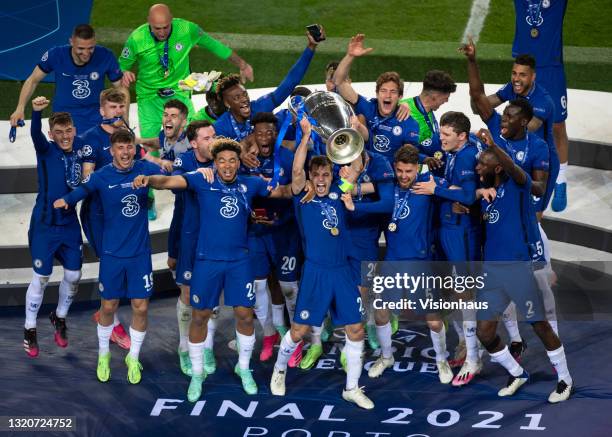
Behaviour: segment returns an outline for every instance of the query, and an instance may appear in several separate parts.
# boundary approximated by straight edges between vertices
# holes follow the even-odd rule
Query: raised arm
[[[241,80],[244,84],[247,80],[253,83],[254,79],[254,74],[252,66],[243,59],[233,50],[228,60],[233,64],[239,68]]]
[[[42,132],[42,111],[49,105],[50,101],[44,96],[39,96],[32,100],[32,109],[33,107],[31,123],[31,135],[35,149],[39,153],[45,153],[49,148],[50,144],[46,137]]]
[[[292,175],[291,190],[293,194],[298,194],[303,191],[306,183],[306,176],[304,168],[307,155],[307,144],[309,140],[311,132],[311,125],[306,116],[300,122],[300,126],[302,130],[302,139],[295,152],[292,169]]]
[[[18,120],[23,120],[24,118],[25,107],[39,83],[47,74],[37,65],[29,77],[24,83],[20,92],[17,107],[10,117],[10,126],[17,126]]]
[[[490,118],[494,111],[494,109],[487,97],[484,90],[484,85],[480,77],[479,70],[476,59],[476,49],[471,37],[467,44],[463,45],[459,50],[466,56],[468,68],[468,76],[470,95],[475,110],[480,116],[485,123]]]
[[[483,143],[487,145],[487,148],[493,152],[498,159],[505,172],[519,185],[524,185],[528,179],[526,174],[513,160],[505,151],[495,144],[489,131],[485,129],[479,129],[477,136]]]
[[[497,94],[487,95],[487,99],[493,108],[495,108],[503,103],[502,101]],[[477,115],[478,115],[478,111],[475,105],[474,101],[470,100],[470,104],[472,112]]]
[[[374,48],[366,48],[362,45],[365,38],[365,34],[357,34],[356,36],[352,37],[348,45],[347,52],[343,59],[342,59],[334,73],[333,79],[337,90],[342,97],[351,104],[356,104],[358,99],[358,95],[348,80],[350,68],[355,57],[359,57],[371,52]]]
[[[314,53],[319,43],[315,41],[310,34],[307,34],[308,40],[308,45],[296,63],[292,66],[287,75],[275,90],[271,93],[272,101],[274,108],[278,107],[284,100],[288,98],[295,87],[299,85],[304,77],[314,55]],[[322,33],[324,36],[324,31],[322,28]]]

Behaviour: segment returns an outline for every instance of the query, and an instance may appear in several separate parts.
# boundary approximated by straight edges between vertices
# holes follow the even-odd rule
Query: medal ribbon
[[[280,130],[275,143],[274,148],[274,167],[273,176],[271,180],[268,185],[271,189],[276,188],[280,177],[280,172],[281,168],[280,161],[280,148],[292,119],[292,115],[287,111]]]
[[[527,132],[525,137],[525,141],[526,141],[523,159],[519,160],[516,158],[517,154],[517,152],[509,141],[506,143],[509,150],[510,151],[512,152],[513,158],[518,164],[524,164],[526,161],[528,156],[529,148],[529,133]]]
[[[429,128],[432,134],[432,136],[438,134],[439,128],[438,123],[435,117],[426,111],[419,97],[417,95],[414,99],[415,104],[417,108],[422,114],[424,117],[425,121]],[[432,121],[433,118],[433,123]]]
[[[16,139],[17,127],[22,127],[26,126],[24,120],[20,119],[19,119],[16,126],[12,126],[10,129],[9,134],[9,142],[14,143]]]
[[[326,218],[326,219],[332,228],[337,226],[338,223],[334,224],[333,216],[334,218],[333,212],[330,205],[323,201],[313,200],[313,202],[317,203],[321,209]]]
[[[407,203],[409,199],[410,195],[410,189],[405,192],[404,197],[400,199],[399,194],[399,187],[395,185],[394,194],[394,207],[391,220],[393,222],[397,222],[401,211]]]
[[[303,116],[307,116],[309,121],[313,127],[319,124],[305,112],[303,102],[304,99],[300,96],[295,96],[292,98],[297,100],[297,106],[296,135],[295,143],[296,147],[300,144],[302,139],[303,133],[300,124],[299,124]],[[311,130],[311,138],[313,145],[313,153],[316,155],[323,155],[322,146],[323,142],[318,134],[313,130]]]
[[[450,152],[446,153],[447,159],[448,164],[445,169],[445,177],[448,182],[451,183],[452,173],[454,169],[455,161],[456,158],[459,152],[460,152],[465,148],[468,143],[467,140],[458,150],[452,153]]]
[[[250,119],[245,120],[246,129],[245,130],[241,130],[236,120],[231,112],[230,113],[230,121],[237,138],[236,141],[240,141],[250,134],[252,130],[251,126]]]
[[[250,215],[253,213],[253,212],[249,204],[243,191],[239,187],[235,188],[231,188],[225,185],[223,182],[219,181],[220,187],[221,185],[221,190],[224,194],[228,194],[235,198],[238,203],[242,203]],[[236,194],[236,192],[240,193],[242,200],[242,202],[240,200]]]
[[[124,126],[118,128],[122,128],[124,127],[128,130],[136,137],[135,133],[131,127],[128,124],[123,116],[118,116],[120,117],[115,117],[107,119],[103,118],[101,124],[104,125],[113,125],[118,121],[123,121]]]
[[[76,171],[77,154],[73,151],[71,152],[65,153],[63,158],[65,170],[65,177],[66,183],[72,190],[78,187],[81,181],[81,175],[79,171]]]

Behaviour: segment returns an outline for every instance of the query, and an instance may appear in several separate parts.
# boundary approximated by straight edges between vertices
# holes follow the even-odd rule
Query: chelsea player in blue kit
[[[251,215],[253,198],[258,197],[289,197],[288,186],[279,187],[272,191],[264,179],[257,177],[241,176],[237,174],[240,164],[241,146],[233,140],[223,138],[215,141],[211,146],[215,169],[202,169],[179,176],[159,177],[138,177],[134,182],[135,186],[150,186],[157,189],[190,190],[197,195],[200,211],[200,223],[196,257],[191,283],[190,300],[193,311],[188,345],[192,368],[192,375],[187,395],[190,402],[196,402],[201,396],[203,382],[206,377],[203,368],[203,356],[204,342],[207,335],[207,322],[214,308],[218,306],[220,294],[223,290],[225,304],[234,307],[239,358],[234,370],[241,379],[246,394],[257,394],[257,386],[252,376],[249,365],[255,341],[253,318],[253,308],[255,300],[247,237],[247,223]]]
[[[176,282],[179,286],[181,293],[177,301],[177,317],[179,329],[179,345],[178,352],[181,370],[188,376],[192,376],[192,367],[188,348],[189,332],[193,309],[190,304],[190,294],[191,282],[196,254],[197,240],[200,223],[200,214],[198,200],[194,191],[177,191],[174,195],[182,197],[182,201],[176,205],[183,209],[178,213],[179,221],[177,227],[180,237],[178,244],[178,257],[176,267]],[[177,156],[173,163],[174,168],[173,175],[180,175],[194,171],[200,168],[207,168],[212,167],[214,163],[210,148],[214,140],[215,132],[213,125],[207,120],[200,120],[189,123],[186,130],[186,137],[191,145],[191,149]],[[216,328],[216,309],[213,313],[207,323],[207,334],[204,344],[204,370],[208,375],[216,372],[216,364],[213,351],[214,339]]]
[[[474,103],[475,108],[487,125],[495,139],[522,169],[528,173],[532,181],[531,186],[531,193],[533,197],[538,199],[535,206],[537,210],[542,210],[542,198],[546,199],[551,164],[556,162],[554,151],[552,161],[549,153],[550,145],[534,133],[528,132],[527,128],[534,116],[533,109],[527,100],[523,98],[511,100],[501,117],[494,109],[484,93],[484,87],[481,81],[476,60],[476,50],[474,45],[471,41],[461,48],[468,60],[468,72],[470,87],[470,95]],[[504,323],[509,332],[511,339],[512,353],[518,360],[525,346],[521,338],[516,321],[516,311],[512,303],[504,315]],[[553,329],[557,330],[554,295],[548,283],[546,270],[539,270],[536,274],[546,307],[547,319],[552,321]],[[542,246],[543,253],[546,249]]]
[[[492,106],[497,106],[503,102],[522,97],[528,100],[533,110],[533,116],[527,127],[528,131],[535,133],[547,143],[549,155],[549,168],[545,194],[540,198],[534,198],[539,221],[540,220],[549,203],[553,193],[560,168],[559,159],[555,145],[553,133],[553,123],[555,119],[555,106],[549,94],[536,79],[536,60],[530,55],[519,55],[515,60],[512,70],[512,80],[494,94],[487,97]],[[548,239],[540,222],[538,224],[542,238],[543,248],[547,262],[546,270],[537,270],[536,278],[543,294],[547,317],[556,333],[558,333],[557,328],[555,301],[550,284],[547,278],[552,271],[550,264],[550,251]],[[517,330],[515,330],[516,335],[513,341],[522,342]],[[553,210],[557,209],[553,205]]]
[[[549,395],[548,402],[555,403],[567,400],[571,394],[573,382],[569,372],[562,343],[543,316],[543,304],[533,274],[532,260],[534,255],[533,238],[527,231],[530,227],[535,228],[535,213],[530,200],[531,178],[494,140],[489,132],[481,130],[478,135],[488,147],[480,154],[477,171],[484,188],[494,188],[493,193],[482,200],[483,217],[485,224],[484,258],[487,275],[486,288],[478,292],[477,299],[488,304],[486,308],[478,309],[477,336],[491,356],[491,361],[501,364],[510,374],[507,385],[498,392],[499,396],[512,396],[530,377],[513,357],[496,332],[497,318],[512,300],[516,303],[517,308],[531,325],[545,347],[549,358],[557,374],[558,382],[556,389]]]
[[[80,135],[84,144],[82,149],[83,163],[82,176],[84,180],[94,171],[112,163],[113,159],[111,152],[111,134],[120,129],[130,129],[125,118],[128,101],[124,92],[116,88],[110,88],[100,92],[100,112],[103,121]],[[95,253],[100,258],[101,252],[104,224],[103,207],[99,196],[96,191],[82,201],[80,212],[80,217],[84,233]],[[110,341],[115,343],[124,349],[130,349],[130,340],[129,336],[119,320],[117,312],[114,313],[114,326]],[[141,159],[140,146],[136,145],[135,160]],[[94,314],[94,321],[99,322],[99,311]],[[149,154],[143,159],[152,160]]]
[[[173,163],[178,155],[187,151],[191,147],[185,129],[188,117],[188,107],[181,101],[177,99],[170,99],[164,103],[162,117],[162,128],[157,137],[142,139],[142,143],[156,149],[150,153],[161,156],[151,158],[169,173],[173,172]],[[173,275],[176,275],[176,267],[179,248],[180,232],[180,226],[183,196],[178,194],[175,199],[174,207],[168,235],[168,257],[167,264]],[[153,190],[149,190],[149,197],[148,212],[150,221],[156,219],[157,215],[155,206]]]
[[[276,108],[281,105],[303,78],[313,57],[318,44],[309,33],[308,36],[308,45],[296,63],[292,67],[283,81],[274,91],[251,102],[248,93],[242,84],[238,75],[233,74],[219,80],[217,84],[217,92],[228,111],[219,117],[215,123],[215,129],[218,135],[240,141],[249,135],[253,129],[251,122],[252,117],[259,112],[271,112]]]
[[[341,187],[333,184],[333,164],[326,156],[314,156],[309,163],[309,179],[312,183],[315,196],[310,202],[302,203],[299,198],[307,183],[304,167],[307,154],[307,145],[311,132],[310,122],[305,116],[300,122],[303,136],[294,156],[291,187],[298,222],[304,246],[305,260],[295,313],[291,328],[282,339],[270,384],[271,393],[280,397],[286,394],[285,380],[288,360],[312,326],[321,326],[326,313],[330,311],[334,325],[345,325],[347,366],[346,386],[342,394],[344,399],[366,409],[374,409],[374,405],[357,384],[362,370],[361,354],[364,348],[364,331],[361,321],[363,307],[356,280],[352,274],[348,258],[351,247],[349,232],[346,223],[344,206],[340,198],[343,191],[352,189],[352,183],[357,180],[354,170]],[[343,167],[340,174],[349,173],[348,167]]]
[[[153,148],[150,154],[153,160],[161,166],[168,172],[172,173],[172,163],[177,155],[186,151],[189,147],[189,142],[186,138],[184,130],[189,116],[189,110],[186,104],[178,99],[173,99],[166,101],[163,105],[162,120],[162,128],[157,137],[141,139],[142,143]],[[169,256],[168,263],[170,270],[175,274],[176,264],[176,251],[178,250],[175,243],[178,239],[176,226],[177,220],[176,215],[173,215],[169,236],[168,245]],[[155,205],[155,199],[153,190],[149,190],[148,210],[149,220],[154,220],[158,217]],[[173,211],[181,210],[180,206]],[[177,197],[176,201],[180,202],[180,197]]]
[[[363,47],[364,35],[360,34],[352,38],[348,46],[347,53],[338,66],[333,76],[337,91],[346,101],[355,106],[355,112],[365,116],[370,135],[370,139],[367,146],[369,150],[382,154],[391,165],[395,153],[402,145],[409,144],[418,145],[419,135],[419,125],[412,117],[401,121],[397,118],[398,103],[403,94],[403,82],[397,72],[384,72],[376,79],[376,98],[368,100],[356,93],[351,84],[347,79],[354,58],[364,56],[373,49]]]
[[[412,275],[420,275],[427,267],[426,262],[432,259],[432,216],[434,211],[432,199],[429,195],[418,194],[414,191],[415,183],[430,181],[430,173],[419,174],[419,152],[413,145],[404,145],[395,153],[394,164],[396,182],[392,187],[393,191],[380,196],[379,201],[354,203],[354,198],[349,193],[343,194],[342,199],[347,209],[356,213],[385,213],[390,215],[385,233],[386,248],[385,263],[382,268],[381,276],[392,276],[405,268],[412,271]],[[391,311],[382,305],[380,301],[398,301],[406,296],[394,290],[388,295],[377,295],[376,312],[376,333],[381,346],[381,354],[368,371],[368,377],[375,378],[381,376],[385,369],[394,366],[394,361],[391,337],[393,332],[390,321]],[[439,313],[424,311],[435,353],[440,383],[449,384],[454,376],[447,360],[446,333],[443,321]],[[433,296],[431,291],[421,287],[414,294],[410,294],[410,300],[415,301]],[[415,260],[414,264],[408,263]]]
[[[82,133],[101,122],[101,117],[98,111],[99,105],[99,95],[104,88],[106,76],[115,87],[121,87],[121,81],[123,74],[113,53],[107,48],[96,45],[94,29],[89,24],[82,24],[75,27],[70,40],[70,45],[58,46],[45,52],[32,73],[25,82],[21,90],[17,107],[10,119],[11,126],[16,126],[18,120],[23,120],[25,104],[32,95],[38,84],[48,74],[55,72],[55,95],[53,101],[53,110],[69,112],[73,119],[78,134]],[[127,90],[121,88],[125,93],[129,99]]]
[[[512,80],[494,94],[487,97],[493,107],[498,107],[501,103],[519,98],[525,98],[533,108],[533,116],[527,127],[528,131],[533,132],[547,143],[549,154],[549,168],[546,191],[536,208],[541,214],[547,207],[553,192],[555,183],[559,170],[559,159],[553,136],[553,123],[555,112],[555,106],[548,92],[537,82],[535,73],[536,63],[535,59],[529,55],[520,55],[515,59],[512,71]]]
[[[254,221],[249,227],[249,250],[255,277],[254,287],[256,296],[255,314],[262,325],[264,335],[260,357],[260,361],[266,361],[273,355],[273,346],[287,331],[284,320],[284,309],[283,294],[287,296],[287,310],[292,320],[297,296],[297,278],[300,243],[299,233],[295,225],[295,219],[292,202],[288,199],[256,199],[254,205],[255,216]],[[286,185],[291,182],[293,154],[290,150],[280,145],[276,150],[278,140],[276,116],[269,112],[260,112],[253,117],[254,132],[251,137],[257,164],[255,167],[242,167],[247,174],[260,176],[270,180],[277,177],[279,184]],[[252,143],[246,139],[242,142]]]
[[[433,180],[420,182],[415,186],[414,193],[433,195],[439,197],[439,242],[447,260],[451,263],[460,263],[464,265],[481,259],[481,243],[479,209],[475,204],[478,179],[475,170],[480,144],[469,136],[471,125],[468,117],[460,112],[447,112],[440,118],[440,136],[442,148],[446,154],[446,163],[444,177],[445,187]],[[463,321],[462,325],[466,348],[466,357],[461,369],[453,381],[454,386],[466,385],[480,372],[482,365],[478,353],[478,344],[476,336],[476,322],[475,311],[472,307],[461,310]],[[470,212],[466,214],[455,214],[455,201],[466,207]],[[464,268],[456,265],[455,268],[459,271]],[[469,273],[464,271],[458,274]],[[461,299],[465,299],[461,293]]]
[[[135,384],[140,383],[142,367],[138,358],[146,334],[147,322],[148,301],[153,291],[153,279],[150,242],[146,212],[146,202],[147,190],[142,188],[132,189],[132,181],[139,174],[160,174],[160,168],[152,163],[134,160],[136,150],[133,134],[126,130],[120,129],[111,135],[111,152],[113,156],[113,162],[90,175],[79,188],[55,201],[53,207],[59,209],[73,209],[77,202],[96,192],[99,196],[102,203],[104,222],[99,278],[99,289],[101,297],[100,317],[97,329],[99,344],[97,375],[100,382],[107,382],[110,378],[110,356],[109,343],[113,328],[113,315],[117,311],[120,298],[127,298],[131,299],[132,319],[130,330],[131,345],[125,360],[128,369],[127,378],[130,383]]]
[[[50,319],[55,328],[54,339],[57,346],[64,347],[68,345],[65,319],[76,292],[81,275],[82,257],[82,241],[79,223],[75,211],[58,211],[53,209],[52,202],[55,198],[68,194],[79,185],[81,178],[81,144],[75,137],[76,133],[70,115],[64,112],[52,114],[49,120],[51,142],[42,134],[41,113],[50,103],[47,98],[40,96],[32,100],[33,111],[32,115],[31,134],[37,156],[38,193],[32,214],[28,234],[29,245],[33,264],[33,276],[26,293],[26,299],[24,333],[24,348],[29,357],[37,357],[39,353],[36,326],[36,320],[53,267],[54,258],[60,262],[64,269],[64,275],[59,287],[59,295],[57,309],[50,314]]]
[[[124,93],[114,88],[103,90],[100,96],[100,112],[102,116],[102,122],[98,125],[79,135],[84,144],[82,149],[83,163],[83,179],[87,178],[91,173],[113,162],[110,138],[113,133],[119,129],[128,129],[125,118],[127,107],[127,103]],[[80,216],[85,234],[89,242],[98,257],[101,253],[103,220],[100,200],[97,195],[92,195],[82,202]],[[140,159],[139,145],[134,159]]]
[[[551,207],[555,211],[563,211],[567,204],[567,180],[566,173],[568,165],[568,155],[569,143],[566,129],[567,109],[567,88],[563,60],[563,22],[567,7],[567,0],[514,0],[515,12],[515,31],[512,52],[513,57],[523,54],[529,54],[535,58],[537,64],[536,71],[538,83],[544,87],[549,93],[555,106],[554,122],[552,131],[560,162],[560,166],[554,189],[554,196]]]

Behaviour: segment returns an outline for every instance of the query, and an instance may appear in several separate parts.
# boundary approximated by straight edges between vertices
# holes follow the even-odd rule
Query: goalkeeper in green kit
[[[164,4],[155,4],[150,8],[147,23],[140,26],[130,34],[119,58],[119,65],[123,72],[122,85],[128,87],[132,82],[136,82],[136,90],[140,136],[144,138],[158,137],[162,120],[163,106],[168,99],[178,99],[187,105],[191,117],[194,110],[191,100],[191,91],[180,90],[178,82],[190,75],[189,53],[196,45],[205,48],[221,59],[227,59],[239,68],[242,80],[253,81],[253,68],[241,58],[230,48],[208,35],[196,24],[180,18],[173,18],[169,8]],[[149,219],[154,220],[156,215],[152,193],[150,193]],[[138,74],[130,71],[137,64]]]

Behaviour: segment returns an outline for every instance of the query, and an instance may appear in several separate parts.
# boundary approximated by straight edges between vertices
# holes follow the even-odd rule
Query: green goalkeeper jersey
[[[189,54],[194,46],[204,47],[221,59],[226,59],[230,57],[232,50],[203,31],[201,27],[194,23],[180,18],[173,18],[172,23],[172,29],[167,41],[158,41],[151,32],[148,24],[141,25],[131,33],[126,42],[119,59],[119,64],[122,71],[130,70],[134,64],[138,64],[136,91],[138,98],[145,98],[153,96],[161,89],[168,88],[178,91],[178,82],[190,75]],[[165,55],[167,45],[167,57]]]
[[[419,144],[423,145],[427,145],[431,144],[434,133],[430,127],[437,126],[437,123],[433,111],[431,111],[425,115],[419,110],[415,102],[414,97],[399,100],[399,103],[406,103],[410,109],[410,116],[416,120],[419,126]],[[427,116],[429,120],[424,119]]]

